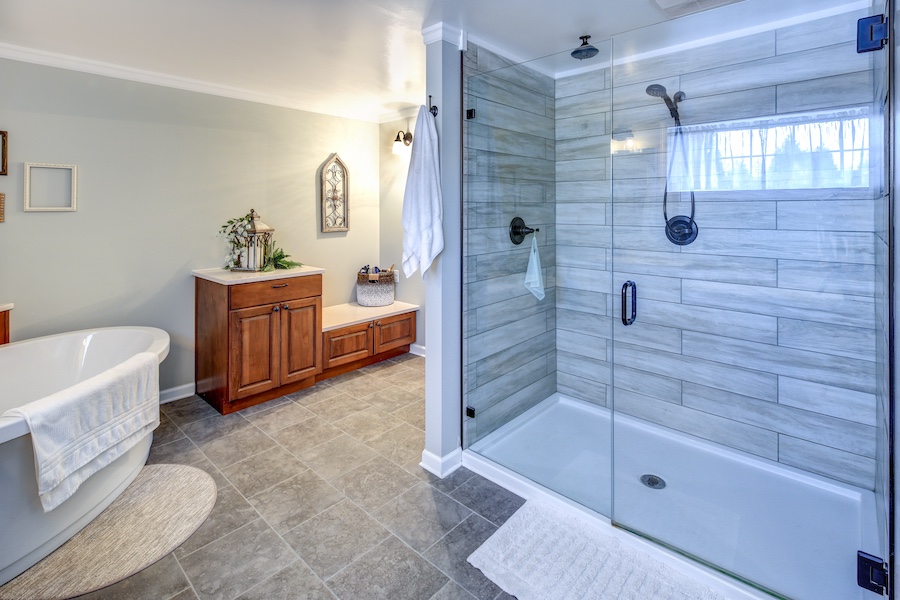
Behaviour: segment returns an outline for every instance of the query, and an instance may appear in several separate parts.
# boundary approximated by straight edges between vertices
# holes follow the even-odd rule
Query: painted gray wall
[[[0,192],[6,193],[6,222],[0,225],[0,302],[15,302],[11,316],[12,340],[95,326],[130,324],[162,327],[172,336],[172,350],[160,369],[163,389],[193,383],[193,268],[221,266],[226,246],[216,233],[223,221],[255,208],[276,231],[276,242],[298,261],[325,268],[323,302],[326,306],[354,300],[356,272],[360,265],[397,254],[394,248],[381,248],[380,180],[399,165],[379,161],[382,152],[379,125],[0,59],[0,128],[9,132],[9,176],[0,178]],[[78,211],[73,213],[23,213],[23,162],[78,164]],[[321,234],[317,193],[319,167],[335,151],[350,168],[350,232]]]
[[[475,119],[466,120],[464,127],[464,249],[463,279],[464,323],[464,403],[475,408],[477,417],[466,421],[468,443],[472,443],[556,391],[556,320],[554,200],[554,80],[525,66],[518,66],[472,43],[464,54],[464,109],[476,109]],[[546,295],[540,302],[523,286],[532,240],[530,236],[518,246],[511,243],[508,233],[509,222],[520,215],[529,227],[541,229],[537,235]]]
[[[380,176],[379,181],[380,210],[379,214],[380,250],[380,264],[387,267],[394,263],[399,279],[396,288],[396,300],[416,304],[421,307],[417,315],[417,346],[425,347],[425,287],[421,274],[418,270],[410,279],[404,277],[401,266],[403,246],[402,208],[410,157],[409,151],[396,156],[392,152],[392,144],[398,131],[415,131],[416,117],[383,123],[379,127]]]

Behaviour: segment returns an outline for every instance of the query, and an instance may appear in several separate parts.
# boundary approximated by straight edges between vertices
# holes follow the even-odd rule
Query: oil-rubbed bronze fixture
[[[410,146],[413,140],[413,136],[412,132],[400,130],[392,144],[392,154],[401,154],[404,146]]]
[[[521,244],[526,235],[541,231],[538,227],[533,229],[526,226],[524,220],[519,217],[515,217],[511,222],[509,228],[509,235],[512,242],[517,245]]]

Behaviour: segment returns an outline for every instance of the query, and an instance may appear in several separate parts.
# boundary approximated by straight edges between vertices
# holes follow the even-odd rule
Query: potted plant
[[[289,260],[290,255],[285,254],[283,249],[276,246],[273,235],[275,230],[258,221],[258,216],[253,209],[246,215],[230,219],[220,227],[219,234],[227,239],[228,251],[224,268],[233,270],[270,271],[276,269],[287,269],[302,266],[302,263]],[[262,253],[261,257],[256,256],[257,252]]]

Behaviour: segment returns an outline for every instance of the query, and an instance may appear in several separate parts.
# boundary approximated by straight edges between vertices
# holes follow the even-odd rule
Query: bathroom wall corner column
[[[428,357],[426,363],[426,434],[421,466],[442,478],[460,466],[461,462],[461,283],[462,230],[461,211],[461,56],[458,44],[462,36],[459,30],[440,23],[423,31],[426,48],[426,90],[439,110],[436,121],[439,139],[443,213],[444,248],[425,276],[425,292],[427,309],[425,326],[428,343]]]

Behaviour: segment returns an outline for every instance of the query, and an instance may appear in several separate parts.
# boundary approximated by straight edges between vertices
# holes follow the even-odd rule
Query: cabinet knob
[[[279,312],[279,310],[280,310],[278,306],[274,306],[273,308],[273,312]]]
[[[370,323],[369,326],[369,328],[374,328],[374,324],[372,323]]]
[[[382,325],[381,321],[377,321],[376,324],[376,325],[380,326]]]
[[[289,310],[289,306],[286,304],[281,307],[285,310]]]

